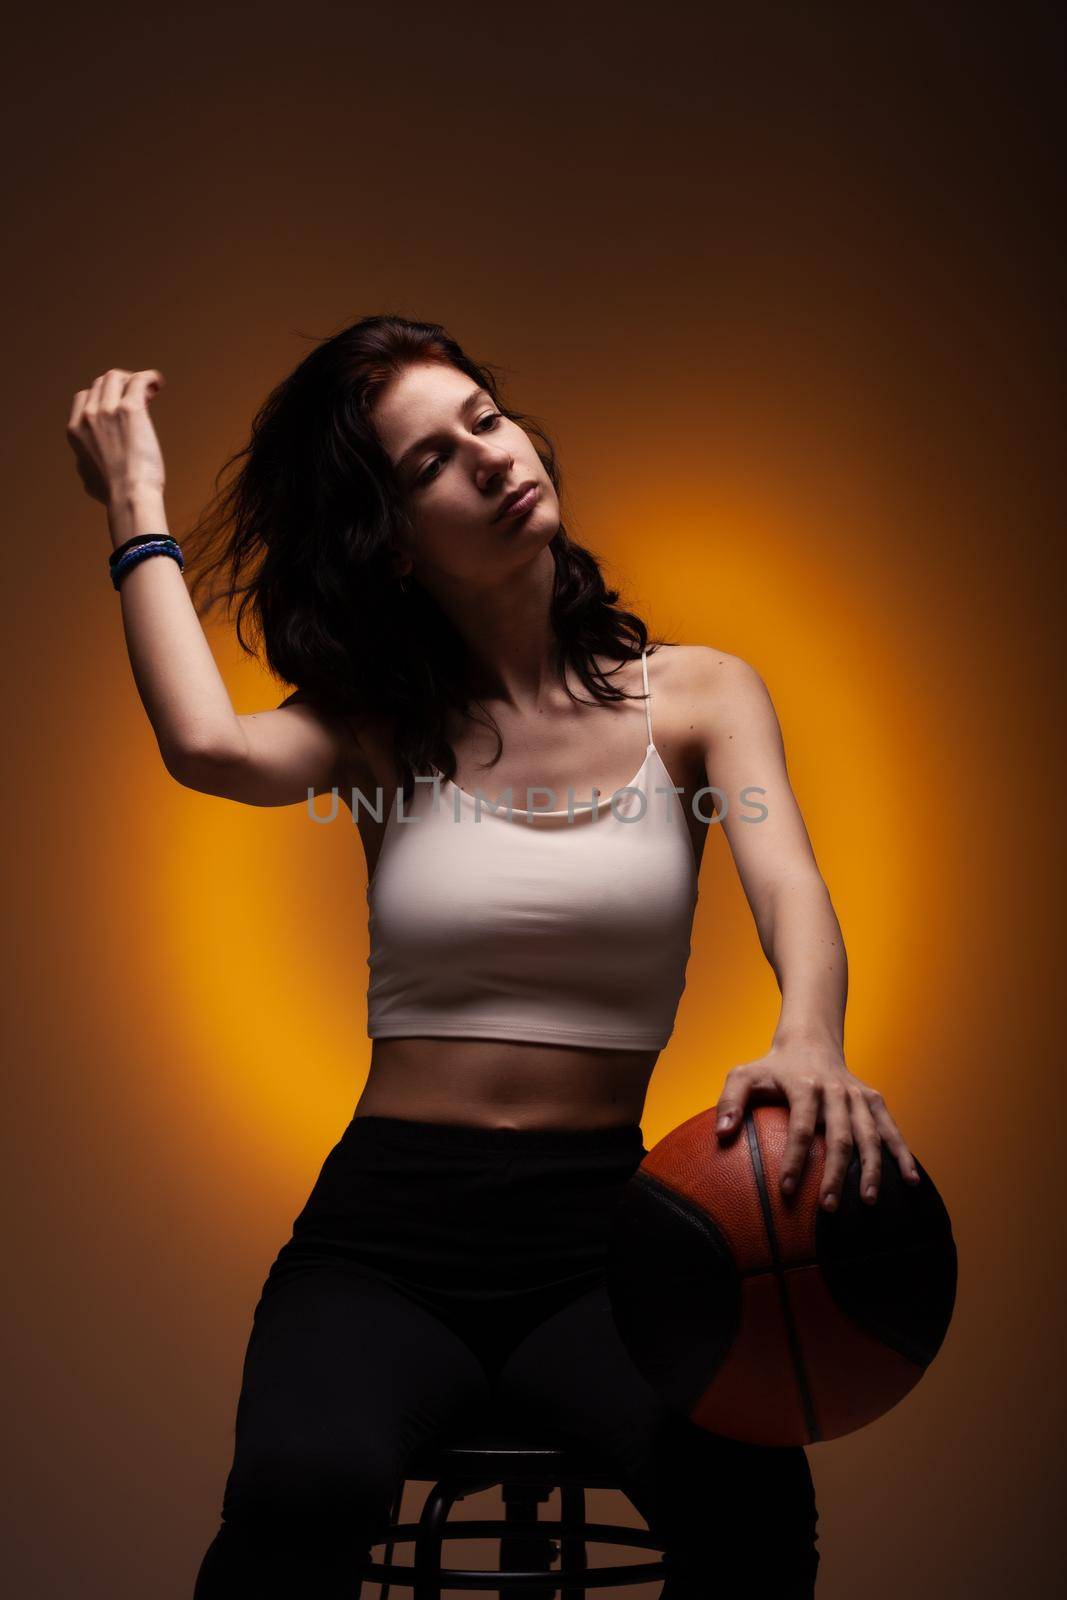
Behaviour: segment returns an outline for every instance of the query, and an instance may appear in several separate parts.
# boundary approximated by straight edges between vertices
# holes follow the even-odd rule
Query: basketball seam
[[[891,1246],[878,1250],[860,1250],[834,1256],[834,1266],[850,1266],[857,1263],[864,1264],[886,1258],[898,1259],[906,1255],[929,1252],[938,1248],[937,1242],[922,1241],[909,1245]],[[822,1268],[823,1263],[817,1254],[781,1263],[781,1271],[789,1273],[814,1267]],[[779,1269],[773,1267],[739,1271],[739,1276],[744,1280],[770,1274]]]
[[[640,1172],[635,1175],[638,1183],[655,1192],[662,1203],[714,1245],[719,1248],[722,1243],[721,1232],[713,1220],[696,1209],[690,1209],[694,1202],[685,1203],[686,1197],[680,1195],[655,1175],[648,1172]]]
[[[765,1174],[754,1121],[750,1113],[746,1113],[745,1120],[748,1147],[772,1260],[772,1270],[774,1274],[796,1380],[811,1443],[819,1442],[821,1437],[798,1334],[791,1305],[767,1190]]]

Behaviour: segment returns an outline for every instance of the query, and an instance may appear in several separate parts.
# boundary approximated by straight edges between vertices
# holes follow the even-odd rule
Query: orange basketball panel
[[[808,1442],[808,1430],[785,1325],[776,1275],[770,1273],[746,1279],[741,1286],[741,1313],[739,1331],[709,1387],[690,1412],[691,1420],[708,1431],[758,1444],[785,1445]]]

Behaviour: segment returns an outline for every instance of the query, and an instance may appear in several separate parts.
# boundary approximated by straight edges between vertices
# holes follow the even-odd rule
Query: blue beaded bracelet
[[[170,539],[174,537],[167,533],[156,532],[144,535],[131,537],[111,552],[108,558],[110,566],[114,567],[128,550],[136,546],[154,541]]]
[[[143,539],[131,548],[125,550],[115,562],[109,563],[113,587],[118,590],[121,580],[125,573],[142,560],[154,555],[167,555],[176,560],[181,571],[184,572],[184,560],[178,542],[169,536],[149,537]]]

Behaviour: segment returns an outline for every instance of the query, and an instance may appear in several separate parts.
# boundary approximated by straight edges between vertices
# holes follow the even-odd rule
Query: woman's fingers
[[[823,1124],[825,1152],[819,1202],[828,1212],[837,1208],[854,1151],[860,1158],[860,1194],[868,1205],[877,1201],[883,1173],[883,1144],[894,1154],[905,1179],[914,1184],[920,1182],[920,1172],[880,1093],[860,1083],[853,1075],[764,1071],[765,1062],[737,1065],[728,1072],[716,1110],[716,1133],[721,1139],[731,1136],[742,1124],[752,1091],[769,1092],[788,1101],[789,1117],[786,1141],[779,1171],[779,1184],[784,1195],[792,1194],[798,1186],[820,1118]]]
[[[830,1082],[823,1087],[823,1105],[825,1157],[820,1193],[820,1202],[826,1210],[834,1210],[838,1204],[844,1180],[853,1153],[853,1136],[848,1093],[843,1083]]]
[[[790,1194],[795,1190],[805,1163],[818,1118],[819,1095],[817,1085],[807,1080],[789,1086],[787,1093],[790,1108],[786,1143],[779,1173],[779,1182],[783,1193]]]
[[[157,369],[145,369],[133,374],[126,387],[125,396],[127,400],[135,399],[141,401],[151,398],[166,383],[162,373]]]
[[[69,436],[76,431],[81,419],[82,413],[89,394],[89,389],[82,389],[75,393],[68,417],[67,428]]]
[[[107,374],[103,373],[97,375],[90,385],[84,414],[91,415],[98,409],[101,390]]]
[[[166,476],[159,441],[147,410],[147,400],[165,384],[159,369],[145,369],[134,374],[125,369],[114,368],[96,377],[88,389],[76,393],[67,426],[68,438],[77,458],[79,474],[89,494],[106,503],[115,491],[124,491],[136,485],[162,489]]]
[[[750,1076],[739,1066],[735,1066],[728,1072],[724,1081],[724,1087],[717,1104],[716,1132],[720,1136],[731,1134],[741,1125],[747,1100],[751,1086]]]
[[[881,1137],[887,1145],[897,1160],[904,1178],[914,1184],[920,1182],[920,1175],[914,1160],[900,1131],[885,1105],[884,1099],[878,1091],[872,1090],[867,1092],[867,1102]]]
[[[850,1098],[852,1125],[861,1160],[860,1188],[861,1196],[866,1203],[872,1204],[876,1201],[881,1179],[882,1164],[881,1141],[876,1123],[862,1092],[853,1092]]]
[[[76,469],[84,489],[93,498],[100,501],[106,501],[107,484],[89,447],[87,436],[83,435],[82,426],[86,407],[92,397],[93,385],[86,389],[77,391],[73,400],[66,431],[68,442],[74,454]]]
[[[130,374],[122,369],[111,369],[105,374],[100,393],[100,408],[106,412],[114,410],[122,396]]]

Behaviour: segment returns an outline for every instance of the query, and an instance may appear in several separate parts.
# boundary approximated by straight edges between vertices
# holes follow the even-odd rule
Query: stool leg
[[[581,1484],[563,1484],[561,1488],[561,1521],[564,1525],[561,1540],[562,1553],[561,1570],[571,1576],[587,1570],[588,1554],[585,1536],[586,1519],[585,1490]],[[561,1600],[584,1600],[587,1592],[584,1586],[577,1587],[565,1583],[560,1592]]]
[[[499,1541],[501,1572],[511,1570],[550,1571],[552,1563],[559,1551],[557,1544],[547,1536],[527,1531],[506,1532]],[[501,1487],[505,1510],[505,1524],[520,1527],[537,1521],[539,1504],[550,1497],[551,1489],[539,1489],[533,1485],[502,1483]],[[554,1600],[556,1588],[555,1584],[544,1587],[523,1588],[522,1594],[530,1600]],[[501,1600],[513,1600],[505,1588],[498,1591]]]
[[[443,1529],[455,1500],[461,1496],[438,1483],[432,1486],[427,1495],[420,1517],[414,1547],[413,1600],[441,1600],[441,1589],[438,1580],[442,1565]]]
[[[390,1514],[390,1530],[400,1521],[404,1491],[406,1480],[402,1477],[397,1488]],[[394,1553],[394,1541],[391,1531],[383,1550],[383,1563],[388,1564],[392,1562]],[[390,1584],[388,1579],[382,1579],[379,1586],[379,1600],[387,1600]]]

